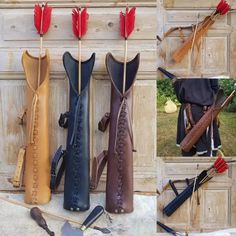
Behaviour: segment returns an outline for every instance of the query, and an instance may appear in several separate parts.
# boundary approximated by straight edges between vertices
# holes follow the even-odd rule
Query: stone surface
[[[106,235],[118,236],[135,236],[148,235],[146,236],[156,235],[155,230],[156,232],[155,222],[156,216],[155,212],[156,208],[156,197],[154,196],[135,195],[134,198],[135,209],[133,213],[122,215],[116,215],[110,214],[113,220],[112,224],[105,215],[104,215],[93,224],[100,227],[106,227],[112,232]],[[29,210],[21,206],[16,206],[10,203],[0,200],[0,236],[46,236],[47,234],[42,228],[38,227],[34,221],[29,217]],[[91,206],[90,210],[84,213],[70,212],[63,209],[63,194],[54,194],[49,204],[40,207],[40,208],[60,215],[67,216],[77,221],[82,222],[93,208],[98,204],[104,206],[105,204],[105,197],[104,193],[99,193],[95,194],[91,194]],[[44,214],[44,217],[47,221],[49,228],[54,231],[56,236],[60,236],[60,231],[65,221],[55,219]],[[0,196],[9,197],[7,198],[23,202],[23,194],[16,194],[0,193]],[[92,229],[88,229],[84,234],[85,236],[100,235],[105,235],[99,231]],[[79,225],[71,224],[75,227],[79,227]]]

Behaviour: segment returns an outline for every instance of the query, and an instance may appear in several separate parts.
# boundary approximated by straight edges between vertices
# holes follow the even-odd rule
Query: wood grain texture
[[[113,0],[100,1],[98,0],[85,0],[81,1],[77,0],[67,0],[69,1],[61,0],[50,0],[50,4],[51,6],[60,8],[61,7],[74,7],[75,5],[79,5],[82,7],[96,7],[100,8],[109,7],[115,7],[120,6],[124,7],[127,5],[127,1]],[[0,8],[33,8],[35,1],[29,0],[22,0],[18,1],[14,0],[2,0],[0,3]],[[128,2],[130,6],[143,7],[141,6],[150,7],[155,7],[156,5],[156,1],[154,0],[149,0],[145,1],[141,0],[130,0]]]

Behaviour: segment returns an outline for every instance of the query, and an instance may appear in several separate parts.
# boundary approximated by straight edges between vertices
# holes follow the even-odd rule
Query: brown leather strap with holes
[[[22,185],[23,173],[25,157],[26,148],[25,147],[21,147],[19,151],[17,161],[14,177],[13,176],[12,181],[13,187],[20,187]]]

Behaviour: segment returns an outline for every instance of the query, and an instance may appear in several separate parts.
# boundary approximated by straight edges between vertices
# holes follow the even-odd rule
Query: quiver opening
[[[39,58],[31,56],[26,50],[22,56],[22,63],[24,68],[27,84],[27,103],[26,122],[27,140],[26,149],[24,178],[25,188],[25,202],[29,204],[46,204],[50,199],[51,193],[49,185],[50,183],[50,169],[49,148],[48,125],[48,108],[49,86],[49,55],[47,49],[45,56],[41,57],[40,78],[40,82],[38,87]]]
[[[109,52],[106,57],[106,65],[109,76],[111,80],[111,89],[110,112],[109,142],[107,158],[107,172],[106,195],[106,211],[113,213],[128,213],[133,211],[133,142],[132,119],[132,99],[133,87],[138,69],[140,56],[138,55],[131,61],[127,63],[125,93],[122,95],[123,81],[123,73],[124,63],[117,61]]]
[[[69,100],[69,111],[67,114],[67,119],[65,127],[68,127],[67,144],[65,158],[65,172],[64,195],[64,208],[73,211],[84,211],[89,209],[89,190],[90,180],[89,175],[90,167],[89,169],[90,157],[89,132],[89,84],[95,60],[95,54],[92,54],[90,59],[81,63],[81,93],[78,95],[78,61],[72,57],[70,53],[66,52],[63,56],[63,62],[69,81],[70,87]]]

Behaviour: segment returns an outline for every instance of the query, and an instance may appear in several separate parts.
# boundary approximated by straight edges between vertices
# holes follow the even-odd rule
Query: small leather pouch
[[[51,195],[50,186],[50,162],[49,155],[48,116],[49,80],[49,55],[47,49],[45,56],[41,58],[40,82],[38,86],[39,58],[33,57],[26,51],[23,53],[22,62],[24,69],[27,83],[26,94],[27,107],[26,118],[27,143],[26,145],[25,168],[24,174],[25,192],[25,202],[29,204],[44,204],[49,202]]]

